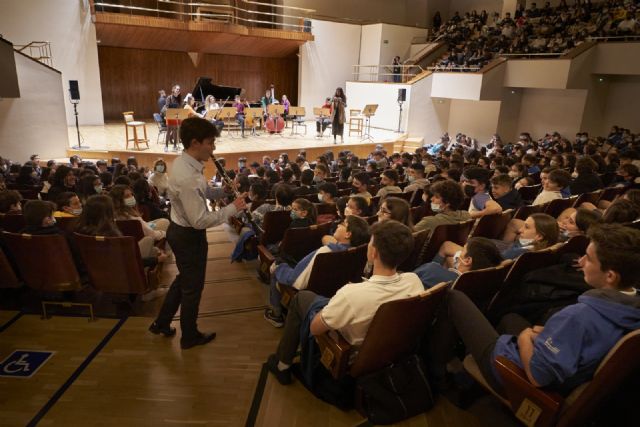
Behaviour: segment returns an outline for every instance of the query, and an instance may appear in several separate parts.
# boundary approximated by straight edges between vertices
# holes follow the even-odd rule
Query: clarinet
[[[234,186],[232,181],[227,174],[224,168],[215,157],[213,153],[210,156],[215,165],[217,170],[221,177],[224,182],[234,190],[235,197],[240,197],[240,193]],[[254,231],[258,237],[265,231],[257,225],[253,219],[251,214],[248,209],[243,211],[247,219],[248,223],[252,226]]]

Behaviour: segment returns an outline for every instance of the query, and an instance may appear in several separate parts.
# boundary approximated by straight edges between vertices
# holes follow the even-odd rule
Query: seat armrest
[[[270,266],[274,261],[275,263],[275,258],[273,254],[267,249],[267,247],[261,244],[258,244],[257,247],[259,258],[261,262],[267,264],[267,266]]]
[[[338,379],[342,377],[346,374],[351,351],[351,345],[336,331],[332,330],[315,337],[320,350],[321,358],[321,362],[326,369],[330,372],[333,378]]]
[[[528,379],[524,370],[511,361],[502,356],[498,356],[495,361],[496,371],[502,380],[506,394],[512,409],[518,419],[527,425],[534,426],[549,426],[554,425],[562,407],[564,400],[558,393],[546,391],[544,389],[534,386]]]

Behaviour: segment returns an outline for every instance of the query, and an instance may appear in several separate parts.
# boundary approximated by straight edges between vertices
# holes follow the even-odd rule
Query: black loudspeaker
[[[80,100],[80,96],[78,82],[77,80],[69,80],[69,89],[71,100],[76,101]]]
[[[402,89],[398,89],[398,102],[405,102],[406,100],[406,88],[400,88]]]

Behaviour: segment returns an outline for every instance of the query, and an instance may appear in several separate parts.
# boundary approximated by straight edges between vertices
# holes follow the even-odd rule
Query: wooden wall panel
[[[176,83],[181,85],[183,96],[192,89],[198,77],[205,76],[211,77],[214,84],[245,88],[248,100],[259,99],[272,82],[275,86],[278,99],[285,93],[295,106],[297,102],[298,74],[298,56],[287,58],[263,58],[240,56],[209,54],[202,54],[197,68],[186,52],[119,48],[100,46],[98,50],[104,114],[106,120],[122,120],[122,111],[134,111],[136,118],[152,120],[152,115],[157,109],[158,90],[163,89],[169,94],[171,86]]]

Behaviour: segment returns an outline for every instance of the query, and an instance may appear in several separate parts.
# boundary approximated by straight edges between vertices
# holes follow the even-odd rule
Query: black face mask
[[[466,196],[472,198],[475,194],[475,187],[472,185],[467,184],[465,185],[464,186],[464,192]]]

